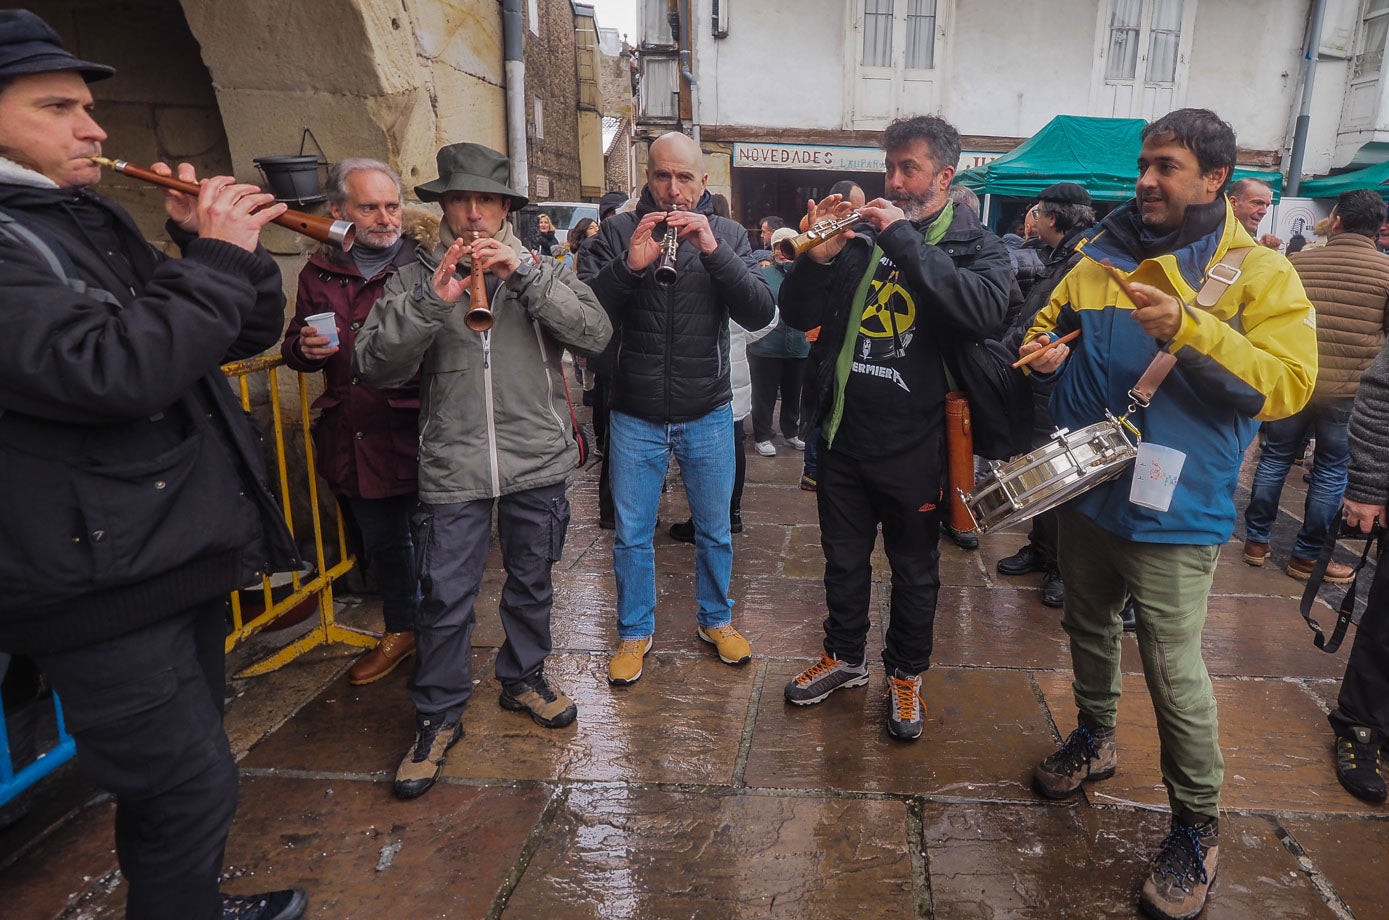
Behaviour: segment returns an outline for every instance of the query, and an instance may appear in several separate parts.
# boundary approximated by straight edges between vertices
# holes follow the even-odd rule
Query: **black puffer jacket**
[[[923,242],[925,222],[897,221],[879,235],[869,223],[854,226],[855,235],[830,265],[821,265],[805,255],[797,259],[782,286],[779,300],[784,320],[792,327],[807,331],[819,325],[821,330],[811,352],[821,420],[832,407],[835,364],[848,330],[848,311],[856,291],[865,274],[875,242],[900,269],[904,284],[916,293],[925,315],[924,323],[943,338],[969,341],[1002,336],[1015,286],[1010,258],[1002,242],[966,208],[956,208],[949,228],[936,246]],[[952,358],[952,348],[941,349],[948,363]]]
[[[264,249],[252,253],[221,241],[188,238],[170,226],[186,257],[170,260],[151,249],[126,213],[85,191],[0,183],[0,208],[46,243],[63,264],[66,284],[35,248],[11,236],[0,235],[0,282],[6,290],[0,324],[0,563],[0,650],[43,654],[101,641],[157,621],[243,586],[254,573],[297,564],[297,551],[265,482],[257,437],[218,369],[219,362],[256,354],[278,341],[284,300],[278,268]]]
[[[604,222],[580,264],[580,278],[590,285],[610,317],[615,331],[609,349],[593,365],[612,375],[611,408],[654,422],[682,422],[701,417],[731,400],[728,323],[730,318],[748,330],[766,327],[774,316],[774,301],[750,249],[745,230],[734,221],[713,215],[710,194],[703,194],[696,209],[707,216],[719,245],[712,254],[702,254],[689,242],[682,241],[679,249],[676,284],[664,288],[654,281],[654,266],[634,274],[624,260],[632,235],[642,215],[659,209],[647,189],[643,189],[637,212],[617,215]]]

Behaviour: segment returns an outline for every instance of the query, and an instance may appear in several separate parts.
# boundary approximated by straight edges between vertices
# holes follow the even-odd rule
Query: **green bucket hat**
[[[510,199],[513,211],[526,205],[529,199],[510,188],[511,175],[508,160],[500,153],[482,145],[471,143],[459,143],[442,147],[436,157],[439,178],[431,182],[416,186],[415,191],[420,200],[427,202],[438,202],[448,191],[465,191],[494,193]]]

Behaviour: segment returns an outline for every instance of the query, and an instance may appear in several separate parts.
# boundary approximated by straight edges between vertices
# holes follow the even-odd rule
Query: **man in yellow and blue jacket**
[[[1143,130],[1135,199],[1113,212],[1081,247],[1087,257],[1062,281],[1033,324],[1020,351],[1029,355],[1060,334],[1082,330],[1074,346],[1057,345],[1030,366],[1056,383],[1049,408],[1057,424],[1076,431],[1126,410],[1132,389],[1161,349],[1177,360],[1148,405],[1129,416],[1146,443],[1176,449],[1186,455],[1167,510],[1159,511],[1130,502],[1131,477],[1126,474],[1081,494],[1061,509],[1059,563],[1067,589],[1062,623],[1070,640],[1079,728],[1033,772],[1036,789],[1048,798],[1062,798],[1116,771],[1115,725],[1120,688],[1121,610],[1127,591],[1134,598],[1145,678],[1157,716],[1163,779],[1172,809],[1172,827],[1152,863],[1139,900],[1144,911],[1157,918],[1195,917],[1204,904],[1218,856],[1218,806],[1223,774],[1214,695],[1200,649],[1208,595],[1221,545],[1230,539],[1235,521],[1233,493],[1244,452],[1261,421],[1287,417],[1300,410],[1312,393],[1317,365],[1314,310],[1286,258],[1257,244],[1234,218],[1223,192],[1235,162],[1234,130],[1209,110],[1184,109],[1166,115]],[[1197,296],[1212,269],[1237,250],[1247,250],[1235,271],[1225,264],[1213,274],[1233,280],[1209,309],[1196,304]],[[1131,298],[1102,263],[1129,274]]]

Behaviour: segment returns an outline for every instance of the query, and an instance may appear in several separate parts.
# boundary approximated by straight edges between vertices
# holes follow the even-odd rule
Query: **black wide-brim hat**
[[[80,60],[65,49],[60,36],[42,19],[29,10],[0,10],[0,80],[26,75],[69,71],[79,73],[88,83],[108,78],[116,73],[113,67]]]
[[[439,151],[436,158],[439,179],[414,187],[419,199],[426,202],[438,202],[448,191],[466,191],[498,194],[511,200],[513,211],[526,205],[529,199],[510,187],[511,178],[508,160],[501,153],[481,145],[472,143],[459,143],[446,146]]]

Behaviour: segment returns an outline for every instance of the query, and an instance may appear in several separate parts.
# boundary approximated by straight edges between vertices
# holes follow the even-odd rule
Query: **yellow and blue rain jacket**
[[[1169,509],[1164,513],[1129,503],[1130,475],[1124,474],[1075,498],[1072,505],[1108,531],[1130,540],[1157,543],[1212,545],[1229,540],[1236,520],[1233,499],[1242,457],[1260,422],[1281,419],[1300,411],[1313,393],[1317,367],[1315,312],[1292,265],[1278,252],[1258,246],[1225,206],[1224,223],[1167,253],[1141,258],[1135,233],[1134,203],[1130,202],[1111,214],[1080,247],[1086,256],[1060,283],[1028,332],[1027,341],[1044,331],[1059,335],[1080,328],[1070,356],[1056,372],[1043,378],[1056,381],[1049,408],[1056,423],[1074,432],[1103,419],[1107,410],[1121,416],[1131,401],[1128,395],[1161,346],[1178,359],[1149,405],[1129,416],[1146,441],[1180,450],[1187,456]],[[1130,280],[1162,288],[1185,305],[1179,330],[1170,342],[1160,343],[1145,333],[1133,316],[1134,305],[1100,263],[1107,260],[1130,275]],[[1249,248],[1238,277],[1209,312],[1194,303],[1207,273],[1231,248]]]

